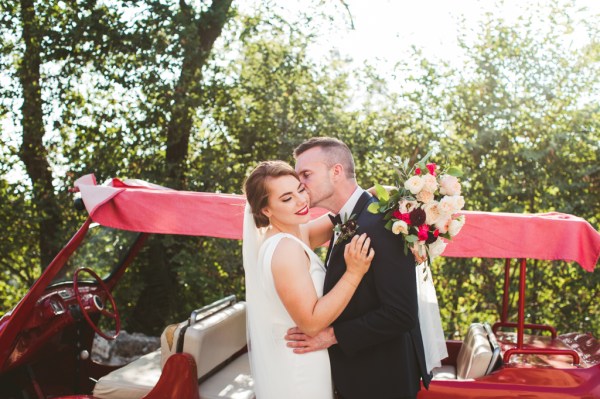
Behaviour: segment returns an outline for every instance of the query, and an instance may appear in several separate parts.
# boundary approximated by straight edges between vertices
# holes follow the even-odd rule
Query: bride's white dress
[[[332,399],[333,393],[329,359],[327,349],[306,354],[296,354],[287,346],[284,337],[287,330],[295,325],[278,296],[274,283],[271,267],[273,254],[280,241],[285,238],[290,238],[300,243],[310,259],[310,274],[318,296],[322,296],[325,269],[320,259],[306,244],[291,234],[279,233],[268,238],[260,246],[255,264],[251,267],[245,266],[248,334],[251,371],[255,382],[254,387],[257,399],[308,399]]]

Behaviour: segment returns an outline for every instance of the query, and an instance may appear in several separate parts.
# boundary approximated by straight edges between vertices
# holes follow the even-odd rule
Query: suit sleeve
[[[371,238],[371,242],[376,254],[372,263],[370,270],[373,274],[375,290],[379,301],[379,307],[371,310],[357,318],[333,323],[336,338],[340,347],[348,356],[352,356],[361,350],[394,338],[415,328],[418,323],[418,313],[415,259],[412,254],[405,255],[402,239],[385,228],[380,219],[374,218],[364,230]]]

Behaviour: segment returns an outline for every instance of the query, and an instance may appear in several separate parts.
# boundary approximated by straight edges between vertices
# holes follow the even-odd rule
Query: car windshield
[[[71,256],[61,271],[54,279],[50,285],[53,285],[68,281],[72,281],[73,274],[78,268],[85,267],[89,268],[96,272],[99,276],[105,279],[118,267],[128,254],[131,247],[139,236],[139,233],[135,232],[109,228],[92,222],[83,241]]]

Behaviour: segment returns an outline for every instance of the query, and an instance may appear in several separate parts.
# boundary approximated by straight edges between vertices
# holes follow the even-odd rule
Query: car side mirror
[[[81,211],[85,210],[85,205],[82,198],[78,197],[79,198],[75,198],[74,202],[74,206],[77,211]]]

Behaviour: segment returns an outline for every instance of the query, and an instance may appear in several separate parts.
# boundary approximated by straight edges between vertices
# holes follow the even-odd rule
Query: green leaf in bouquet
[[[393,229],[392,228],[393,222],[394,221],[390,220],[385,224],[385,228],[389,230]]]
[[[376,183],[375,185],[376,195],[378,199],[382,202],[387,202],[389,199],[389,194],[387,190],[382,186],[380,184]]]
[[[388,220],[389,220],[393,217],[393,213],[392,212],[389,212],[385,213],[385,215],[383,219],[387,221]]]
[[[368,207],[368,211],[374,214],[375,214],[379,213],[379,209],[380,207],[379,202],[372,202]]]
[[[431,156],[433,152],[433,150],[431,150],[419,161],[418,162],[419,165],[423,165],[423,167],[422,167],[420,166],[422,170],[424,169],[428,160]]]
[[[398,202],[400,197],[398,191],[395,189],[394,189],[390,191],[390,197],[388,201],[388,207],[391,208],[395,206]]]
[[[418,239],[419,238],[415,235],[411,235],[413,234],[405,236],[405,240],[408,242],[413,243],[417,241]]]
[[[449,175],[457,177],[459,177],[463,176],[463,174],[462,170],[456,167],[452,166],[450,166],[446,173]]]

